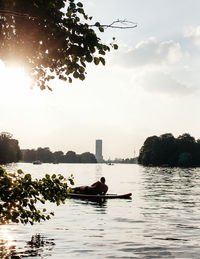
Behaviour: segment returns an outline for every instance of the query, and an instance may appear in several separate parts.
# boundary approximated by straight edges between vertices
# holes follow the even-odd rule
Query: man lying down
[[[94,183],[90,186],[81,186],[73,188],[72,189],[73,192],[79,194],[83,194],[98,195],[96,194],[104,195],[106,194],[108,190],[108,186],[105,183],[105,178],[103,177],[101,177],[100,181],[98,181]]]

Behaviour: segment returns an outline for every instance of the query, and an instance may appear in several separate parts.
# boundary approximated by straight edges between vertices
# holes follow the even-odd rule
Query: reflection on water
[[[21,258],[17,255],[16,250],[16,246],[14,244],[12,245],[9,244],[9,241],[0,240],[0,258],[4,259],[9,258]]]
[[[15,246],[16,240],[13,240],[13,238],[10,234],[7,226],[3,225],[5,226],[1,226],[1,236],[3,239],[4,240],[0,240],[0,254],[1,258],[7,258],[7,257],[15,255]]]
[[[37,177],[41,177],[43,173],[53,173],[58,172],[67,175],[73,172],[78,185],[84,183],[90,183],[102,176],[106,178],[110,193],[133,193],[132,200],[107,200],[102,203],[91,201],[71,199],[67,200],[66,205],[59,206],[48,204],[47,209],[55,212],[55,217],[48,222],[44,222],[33,226],[26,226],[14,224],[7,226],[0,226],[0,258],[20,258],[24,257],[33,258],[51,258],[55,259],[72,258],[153,258],[199,258],[200,250],[200,169],[196,168],[189,169],[171,168],[148,168],[135,165],[115,165],[111,167],[104,165],[75,165],[71,164],[53,165],[42,165],[36,168],[31,164],[21,164],[14,167],[21,168]]]
[[[40,254],[44,254],[44,251],[51,251],[55,243],[51,240],[44,237],[39,234],[35,234],[37,235],[32,236],[30,241],[27,241],[24,247],[17,247],[17,241],[15,240],[1,240],[0,243],[0,258],[5,259],[11,258],[15,259],[25,257],[37,257],[42,255]]]
[[[107,205],[107,199],[92,200],[88,199],[82,199],[84,200],[78,199],[74,199],[74,201],[73,201],[76,205],[85,206],[86,210],[87,210],[88,207],[87,206],[92,206],[94,210],[94,211],[105,214],[106,213]]]
[[[96,180],[98,180],[103,176],[102,173],[102,164],[96,164]]]

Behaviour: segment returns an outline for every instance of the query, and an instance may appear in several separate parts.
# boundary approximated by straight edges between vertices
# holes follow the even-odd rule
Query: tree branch
[[[100,24],[100,27],[102,27],[106,29],[108,28],[121,29],[132,29],[138,26],[137,25],[137,24],[133,22],[126,20],[127,19],[122,20],[118,19],[119,20],[114,21],[110,24],[108,25],[104,24]],[[97,27],[97,25],[93,24],[95,25],[90,25],[90,27]],[[117,25],[120,24],[122,25]]]
[[[5,10],[0,10],[0,15],[7,16],[13,16],[22,17],[31,18],[35,18],[37,17],[33,17],[28,14],[24,13],[17,12],[13,11]]]
[[[117,19],[119,20],[114,21],[110,24],[100,24],[100,27],[102,27],[106,29],[110,28],[119,29],[132,29],[138,26],[137,25],[135,22],[132,22],[125,19],[123,20]],[[0,10],[0,15],[7,16],[23,17],[31,19],[38,19],[38,17],[31,16],[27,13],[22,13],[6,10]],[[94,24],[92,25],[88,25],[91,27],[98,27],[98,26]],[[117,25],[120,24],[122,25]]]

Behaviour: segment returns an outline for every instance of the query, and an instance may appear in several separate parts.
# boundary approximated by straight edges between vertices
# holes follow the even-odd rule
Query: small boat
[[[132,194],[132,193],[123,194],[119,195],[115,194],[97,195],[81,194],[73,193],[69,193],[69,196],[72,198],[87,199],[95,199],[93,200],[98,199],[96,200],[101,199],[118,199],[118,198],[122,199],[126,199],[131,198]]]
[[[41,161],[37,160],[38,161],[33,161],[34,166],[35,165],[39,165],[42,164]]]

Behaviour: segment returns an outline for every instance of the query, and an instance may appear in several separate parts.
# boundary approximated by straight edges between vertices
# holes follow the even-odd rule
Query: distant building
[[[96,140],[96,151],[95,156],[98,163],[102,163],[103,162],[102,149],[102,140]]]

